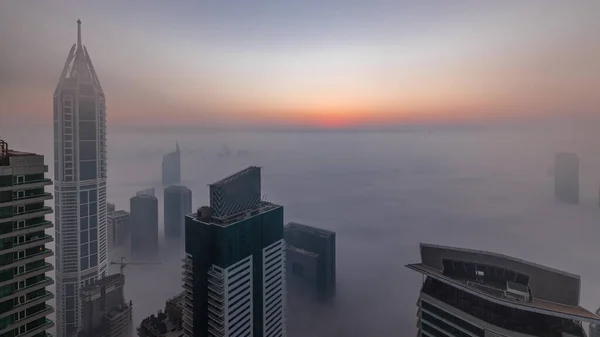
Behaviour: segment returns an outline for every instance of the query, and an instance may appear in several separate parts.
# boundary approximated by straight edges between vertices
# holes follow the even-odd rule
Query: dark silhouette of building
[[[183,328],[187,337],[221,336],[285,336],[285,250],[283,236],[283,206],[261,200],[261,184],[260,167],[250,167],[210,185],[210,207],[201,207],[198,212],[187,216],[185,228],[184,291],[185,305],[183,313]]]
[[[166,301],[165,309],[164,312],[159,311],[157,315],[151,315],[143,320],[137,330],[139,337],[181,337],[184,335],[182,327],[183,321],[183,314],[184,298],[182,293]]]
[[[131,302],[127,303],[124,298],[124,289],[125,279],[123,274],[116,274],[109,276],[81,289],[82,305],[83,309],[82,326],[78,336],[81,337],[128,337],[132,335],[132,307]]]
[[[129,243],[130,235],[130,214],[122,209],[118,211],[114,211],[108,214],[107,224],[108,226],[108,244],[110,248],[114,248],[125,247]]]
[[[579,159],[577,155],[573,153],[557,153],[555,157],[555,166],[554,170],[555,182],[555,195],[558,200],[571,204],[579,204]]]
[[[291,222],[285,226],[284,235],[287,246],[286,266],[288,291],[289,296],[308,296],[321,301],[325,301],[329,300],[335,296],[336,282],[336,252],[335,233],[331,231]]]
[[[162,180],[163,186],[179,185],[181,182],[181,152],[178,143],[176,143],[176,150],[173,152],[164,155],[162,161]]]
[[[52,199],[52,194],[45,192],[45,186],[52,185],[52,181],[45,174],[49,167],[43,162],[45,156],[8,149],[7,143],[0,139],[0,336],[47,337],[46,331],[54,327],[54,322],[47,317],[55,311],[47,302],[55,296],[47,289],[54,283],[48,274],[54,267],[45,260],[53,255],[53,251],[47,248],[46,244],[52,242],[54,238],[45,231],[53,228],[52,222],[46,220],[45,216],[52,213],[52,208],[45,206],[45,201]]]
[[[156,197],[147,194],[143,194],[130,198],[130,225],[131,229],[130,233],[131,255],[138,258],[156,257],[159,249],[158,226],[158,201]]]
[[[600,317],[579,306],[581,281],[579,276],[558,270],[504,255],[489,252],[425,244],[420,244],[421,262],[406,266],[425,276],[418,301],[417,325],[419,329],[418,336],[573,336],[584,337],[585,333],[581,322],[600,323]]]
[[[107,203],[107,214],[111,214],[110,213],[115,211],[116,209],[115,210],[115,205],[111,203]]]
[[[185,216],[192,213],[192,193],[187,187],[181,186],[170,186],[164,189],[164,225],[165,237],[169,239],[180,239],[183,235],[185,223]]]

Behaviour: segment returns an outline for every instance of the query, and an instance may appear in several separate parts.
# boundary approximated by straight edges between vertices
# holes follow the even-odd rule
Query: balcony
[[[52,213],[52,208],[47,206],[33,210],[22,212],[23,213],[14,214],[10,217],[2,219],[0,219],[0,221],[5,222],[6,222],[31,219],[31,218],[40,217]]]
[[[8,191],[16,189],[15,187],[18,187],[19,189],[44,187],[45,186],[52,185],[52,180],[48,178],[45,178],[45,179],[29,181],[22,182],[18,183],[14,183],[13,185],[9,186],[0,187],[0,192],[4,191]]]
[[[25,265],[29,263],[44,259],[48,257],[52,256],[52,250],[48,249],[40,253],[30,256],[25,257],[24,259],[18,260],[8,265],[0,266],[0,272],[7,269]],[[14,282],[18,278],[25,276],[30,277],[43,272],[47,272],[53,270],[53,265],[49,263],[45,263],[44,266],[39,267],[34,269],[28,269],[25,273],[14,276],[11,280],[0,283],[0,286],[5,285],[6,282]]]
[[[51,292],[47,291],[46,290],[45,294],[29,300],[27,302],[17,305],[11,310],[1,313],[0,314],[0,318],[3,318],[11,315],[26,309],[34,306],[38,304],[44,303],[49,300],[53,298],[54,298],[54,296]]]
[[[46,316],[49,315],[54,312],[54,308],[48,305],[47,304],[45,309],[44,309],[17,321],[16,321],[8,327],[2,330],[0,330],[0,335],[2,335],[14,329],[19,326],[30,323],[31,322]]]
[[[28,331],[24,334],[17,336],[20,337],[31,337],[37,334],[53,327],[54,326],[54,322],[46,318],[45,323],[37,327],[32,330]]]
[[[21,289],[16,290],[13,294],[4,297],[0,300],[4,301],[16,298],[20,296],[23,296],[31,292],[44,288],[53,284],[54,283],[53,279],[49,277],[45,277],[45,279],[41,281]]]
[[[0,235],[0,239],[2,239],[18,235],[23,235],[37,231],[46,230],[44,229],[52,228],[53,224],[52,222],[48,221],[44,221],[38,223],[29,225],[24,227],[14,229],[12,232]]]
[[[27,249],[46,244],[53,241],[53,237],[50,235],[45,235],[32,239],[13,245],[13,247],[4,250],[0,250],[0,253],[5,254],[14,252]]]
[[[42,202],[47,200],[51,200],[53,197],[51,193],[44,192],[39,194],[31,195],[20,198],[16,198],[11,201],[7,202],[0,202],[0,206],[4,207],[8,206],[12,206],[23,205],[38,202]]]

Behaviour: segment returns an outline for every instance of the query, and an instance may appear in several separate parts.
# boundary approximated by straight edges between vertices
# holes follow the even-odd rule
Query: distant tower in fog
[[[131,255],[138,258],[142,258],[153,257],[157,255],[159,249],[158,238],[158,202],[157,198],[151,195],[144,194],[130,198],[130,229]]]
[[[162,182],[163,186],[167,187],[173,185],[177,185],[181,183],[181,158],[180,149],[178,143],[176,143],[176,151],[164,155],[162,162]]]
[[[192,193],[187,187],[181,186],[169,186],[164,191],[164,227],[165,237],[168,239],[180,239],[183,235],[185,223],[185,216],[192,213]]]
[[[579,159],[577,155],[573,153],[557,153],[555,157],[554,178],[555,176],[555,195],[557,199],[570,204],[579,204]]]

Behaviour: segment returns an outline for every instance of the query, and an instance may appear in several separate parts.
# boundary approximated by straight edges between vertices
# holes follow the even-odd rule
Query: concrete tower
[[[176,143],[176,150],[173,152],[164,155],[162,161],[162,180],[163,186],[167,187],[173,185],[177,185],[181,183],[181,154],[180,149],[178,143]]]
[[[81,21],[77,20],[77,42],[71,48],[54,94],[54,127],[56,252],[57,335],[60,337],[73,336],[81,324],[80,314],[82,310],[79,289],[94,282],[105,275],[107,270],[107,245],[106,224],[107,214],[106,191],[106,120],[105,97],[87,50],[82,44],[81,29]]]

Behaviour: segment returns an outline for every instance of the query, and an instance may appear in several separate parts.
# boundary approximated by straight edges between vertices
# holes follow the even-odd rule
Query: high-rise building
[[[116,209],[115,210],[115,205],[111,203],[107,203],[107,214],[111,214],[110,213],[115,211]]]
[[[286,262],[287,284],[289,295],[306,297],[310,297],[322,301],[329,300],[335,296],[336,274],[335,233],[327,230],[291,222],[284,227],[284,235],[287,246]]]
[[[95,283],[81,289],[83,314],[82,321],[82,326],[77,337],[130,337],[132,334],[132,304],[125,301],[124,294],[125,277],[121,274],[115,274],[104,278]]]
[[[123,210],[117,210],[119,211],[114,211],[108,215],[108,219],[107,223],[108,229],[108,239],[110,248],[118,248],[126,246],[128,244],[130,236],[130,214]]]
[[[201,207],[198,212],[187,216],[185,228],[184,292],[183,328],[185,336],[201,337],[208,336],[233,337],[244,336],[265,337],[286,335],[285,262],[285,250],[283,236],[283,206],[261,200],[261,179],[259,167],[250,167],[210,185],[210,206]]]
[[[572,336],[586,336],[581,322],[600,323],[600,317],[579,306],[580,288],[581,281],[579,276],[504,255],[482,251],[425,244],[420,244],[421,262],[407,265],[408,268],[420,273],[425,276],[418,302],[418,336],[484,336],[488,337],[509,336]]]
[[[77,43],[72,46],[54,94],[54,129],[56,246],[57,336],[62,337],[74,335],[81,323],[80,287],[89,284],[106,275],[107,267],[107,235],[106,221],[107,213],[106,190],[106,122],[105,97],[87,50],[82,44],[81,33],[81,21],[77,23]]]
[[[600,323],[591,323],[589,326],[589,337],[600,337]],[[598,316],[600,316],[600,308],[594,313]]]
[[[138,258],[155,257],[158,253],[159,248],[158,227],[158,202],[157,198],[151,195],[138,195],[130,199],[130,239],[131,255]]]
[[[557,199],[566,203],[575,204],[579,203],[579,159],[577,155],[573,153],[558,153],[555,157],[555,166],[554,170],[555,184],[555,195]]]
[[[47,289],[54,281],[45,274],[53,269],[52,265],[44,261],[54,253],[45,245],[53,241],[52,236],[45,234],[45,230],[52,228],[52,223],[45,220],[45,215],[50,214],[53,210],[45,205],[45,201],[52,199],[52,194],[45,192],[44,187],[52,184],[51,180],[45,177],[48,167],[44,164],[44,156],[7,149],[6,143],[0,139],[0,336],[47,337],[45,331],[53,327],[55,323],[46,318],[55,310],[45,302],[55,297]]]
[[[163,186],[178,185],[181,183],[181,154],[180,149],[178,143],[176,143],[176,150],[173,152],[164,155],[162,161],[162,182]]]
[[[185,223],[185,216],[192,213],[192,195],[190,190],[183,186],[174,185],[164,189],[164,227],[165,237],[168,239],[180,239],[183,235]]]

